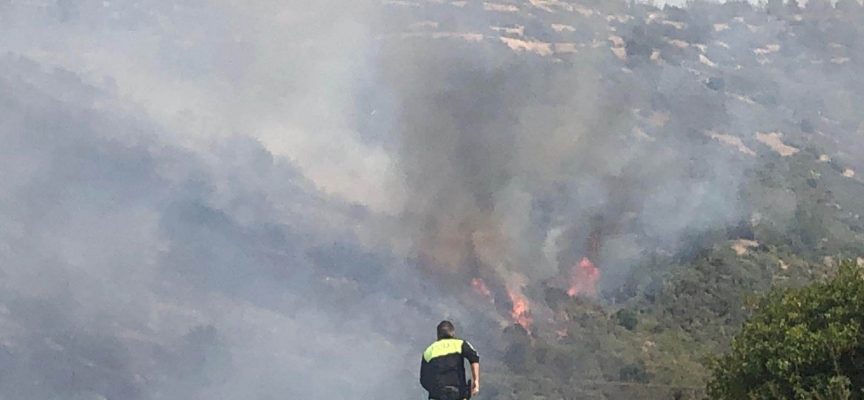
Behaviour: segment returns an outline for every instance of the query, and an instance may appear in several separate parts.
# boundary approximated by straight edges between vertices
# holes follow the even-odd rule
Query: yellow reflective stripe
[[[423,356],[427,362],[439,357],[451,354],[461,354],[464,341],[459,339],[444,339],[435,342],[426,349]]]

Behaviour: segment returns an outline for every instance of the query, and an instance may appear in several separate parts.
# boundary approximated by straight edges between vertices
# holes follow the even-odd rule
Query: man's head
[[[440,339],[455,338],[455,327],[450,321],[444,320],[438,324],[437,329],[437,337],[440,341]]]

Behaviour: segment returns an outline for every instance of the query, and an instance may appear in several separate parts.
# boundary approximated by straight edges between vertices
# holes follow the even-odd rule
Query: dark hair
[[[439,323],[437,327],[437,339],[453,338],[455,334],[455,328],[453,324],[449,321],[446,320]]]

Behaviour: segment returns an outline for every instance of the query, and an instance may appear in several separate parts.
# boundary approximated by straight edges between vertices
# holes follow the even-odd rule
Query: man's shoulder
[[[429,348],[444,346],[461,345],[466,340],[459,338],[446,338],[444,339],[440,339],[433,342],[426,348]]]
[[[467,348],[467,350],[475,353],[477,352],[476,348],[468,341],[467,340],[463,340],[462,343],[463,348]]]
[[[444,355],[455,353],[461,353],[465,342],[464,340],[455,338],[445,339],[438,340],[429,345],[424,352],[424,357],[427,361],[433,358]]]
[[[467,342],[463,339],[453,338],[449,338],[447,339],[442,339],[432,342],[426,349],[426,351],[432,351],[435,349],[446,347],[457,347],[462,345]]]
[[[429,353],[434,347],[436,342],[432,342],[432,343],[428,345],[424,351],[424,354]]]

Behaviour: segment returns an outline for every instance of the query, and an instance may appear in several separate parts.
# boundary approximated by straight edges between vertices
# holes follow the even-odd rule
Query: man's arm
[[[432,376],[429,365],[425,359],[421,359],[420,379],[420,383],[423,388],[428,392],[432,393],[432,384],[431,380]]]
[[[477,394],[480,389],[480,365],[479,361],[470,364],[472,373],[473,381],[471,390],[472,396]]]
[[[473,381],[471,390],[472,396],[477,394],[480,389],[480,363],[479,355],[472,345],[468,342],[464,340],[463,345],[462,353],[464,357],[470,363]]]

